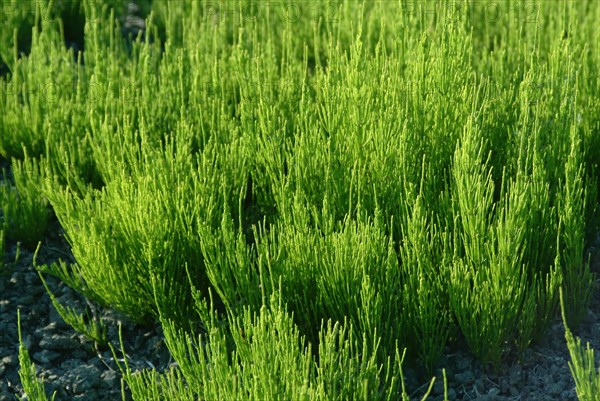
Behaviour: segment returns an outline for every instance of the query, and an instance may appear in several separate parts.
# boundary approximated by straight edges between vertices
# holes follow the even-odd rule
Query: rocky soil
[[[56,400],[121,400],[121,374],[109,347],[99,348],[92,342],[76,332],[62,320],[52,304],[33,265],[33,252],[21,248],[18,262],[14,262],[17,251],[17,243],[11,243],[7,253],[7,264],[0,276],[0,401],[20,399],[23,393],[18,374],[19,365],[18,354],[17,309],[20,310],[23,339],[32,360],[36,364],[39,378],[44,380],[49,395],[56,391]],[[52,276],[45,276],[48,285],[63,306],[70,306],[81,312],[91,307],[95,315],[108,326],[108,340],[118,352],[118,358],[122,361],[118,333],[121,326],[127,360],[137,369],[150,368],[164,369],[174,362],[164,344],[160,326],[142,327],[134,325],[123,316],[111,310],[102,308],[90,302]],[[60,234],[60,227],[55,223],[53,233],[48,236],[37,258],[37,264],[49,263],[59,258],[69,260],[68,247]]]

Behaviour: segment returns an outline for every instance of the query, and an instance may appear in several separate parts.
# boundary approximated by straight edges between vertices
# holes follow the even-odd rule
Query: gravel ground
[[[38,368],[38,376],[44,380],[48,395],[57,392],[56,400],[121,400],[121,375],[109,346],[98,350],[92,342],[76,332],[62,320],[52,304],[33,265],[33,252],[21,249],[19,262],[6,265],[0,277],[0,401],[15,400],[15,396],[22,396],[22,389],[18,375],[18,352],[17,309],[21,310],[21,322],[23,337],[31,358]],[[127,359],[136,369],[151,368],[164,369],[174,362],[164,344],[160,326],[141,327],[132,323],[125,317],[111,310],[88,304],[85,299],[58,280],[46,275],[46,282],[63,306],[71,306],[80,312],[91,305],[97,314],[107,325],[109,342],[119,351],[118,329],[121,324]],[[38,256],[38,263],[46,263],[60,258],[65,259],[68,254],[68,247],[60,235],[55,234],[48,237]],[[9,244],[6,261],[14,261],[17,248],[16,244]],[[54,233],[60,232],[60,227],[55,223]]]
[[[121,400],[121,375],[109,348],[96,350],[93,344],[64,323],[54,308],[33,266],[33,253],[22,248],[18,262],[13,263],[18,245],[9,243],[6,257],[7,263],[0,277],[0,401],[14,400],[23,394],[18,375],[17,309],[21,310],[22,329],[24,341],[38,370],[38,376],[45,380],[47,393],[57,392],[56,400]],[[449,384],[449,399],[466,401],[507,400],[553,400],[568,401],[577,399],[573,381],[568,366],[569,357],[564,337],[564,329],[561,321],[558,317],[543,340],[525,352],[521,362],[514,361],[503,365],[500,374],[490,374],[462,347],[442,358],[439,365],[446,368]],[[128,361],[134,369],[153,368],[164,370],[174,363],[165,347],[160,326],[141,327],[132,323],[125,317],[111,310],[92,305],[108,327],[109,342],[118,349],[118,328],[121,324]],[[59,258],[66,259],[70,257],[69,248],[62,236],[60,226],[55,222],[40,251],[37,263],[48,263]],[[600,350],[600,297],[596,290],[586,318],[576,334]],[[48,275],[47,281],[51,289],[63,305],[73,306],[81,312],[86,306],[86,300],[59,281]],[[406,370],[408,388],[416,389],[420,385],[414,372]],[[443,387],[440,379],[435,387],[434,400],[443,400]],[[600,250],[594,249],[593,269],[600,270]],[[595,245],[600,248],[600,235]]]

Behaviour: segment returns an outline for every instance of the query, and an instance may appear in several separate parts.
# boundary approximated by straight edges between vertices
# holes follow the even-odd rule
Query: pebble
[[[39,344],[40,348],[54,350],[59,350],[63,351],[76,349],[80,345],[79,341],[72,337],[67,335],[55,334],[49,335],[51,336],[46,336],[41,339]]]
[[[0,361],[0,365],[5,366],[10,366],[8,367],[15,366],[18,362],[18,360],[16,355],[8,355],[10,356],[3,357]]]
[[[515,386],[522,378],[522,374],[523,368],[519,365],[517,365],[509,371],[508,382],[511,386]]]
[[[496,388],[491,388],[488,392],[488,396],[493,399],[499,395],[500,393],[500,389]]]
[[[46,365],[60,357],[60,354],[56,352],[48,350],[42,350],[42,351],[34,353],[33,356],[33,360],[36,362]]]
[[[33,295],[24,295],[19,298],[17,302],[18,307],[26,307],[31,305],[34,303],[34,299]]]
[[[13,401],[15,400],[14,396],[10,393],[7,383],[0,381],[0,401]]]
[[[73,375],[75,379],[72,387],[75,394],[83,394],[95,387],[100,383],[101,372],[96,366],[90,365],[79,366]]]
[[[0,353],[2,353],[2,348],[5,346],[8,346],[12,344],[4,344],[7,338],[10,333],[16,332],[17,328],[16,325],[11,323],[11,322],[4,320],[5,321],[0,321],[0,343],[3,347],[0,347]]]
[[[42,334],[46,335],[50,334],[54,334],[57,330],[58,325],[57,322],[52,322],[43,327],[37,328],[34,332],[36,336],[41,336]]]
[[[108,387],[112,388],[116,388],[117,385],[118,387],[119,382],[120,374],[117,374],[117,372],[113,370],[106,370],[102,373],[101,377],[102,381],[107,384]]]
[[[30,286],[34,284],[37,284],[37,281],[39,281],[39,276],[36,274],[38,273],[26,273],[24,277],[26,284]]]
[[[547,388],[547,392],[548,394],[553,396],[557,396],[561,394],[564,388],[560,383],[551,383]]]
[[[474,383],[475,379],[474,373],[470,370],[468,370],[463,372],[455,374],[454,379],[459,383],[465,384],[466,385]]]

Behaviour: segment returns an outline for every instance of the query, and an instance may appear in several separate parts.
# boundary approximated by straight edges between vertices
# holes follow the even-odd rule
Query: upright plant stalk
[[[579,401],[596,401],[600,400],[600,374],[596,364],[596,360],[594,356],[594,349],[591,348],[589,342],[585,348],[581,344],[581,340],[574,337],[568,325],[568,318],[567,311],[562,289],[560,291],[560,301],[562,318],[565,328],[565,336],[571,359],[569,366],[570,370],[575,382],[576,387],[576,391]]]
[[[570,327],[577,327],[582,319],[590,299],[594,276],[589,269],[589,262],[585,260],[584,248],[585,236],[584,222],[586,205],[586,191],[584,185],[583,166],[581,162],[581,140],[574,128],[571,131],[571,149],[565,167],[564,178],[562,182],[558,207],[560,225],[559,234],[560,248],[562,252],[561,264],[563,277],[563,285],[565,296],[566,319]]]
[[[37,378],[36,367],[31,361],[28,351],[23,342],[21,327],[20,310],[18,310],[17,313],[18,333],[19,343],[19,362],[20,366],[19,371],[19,375],[26,397],[33,401],[44,401],[48,400],[45,390],[43,382]],[[54,401],[56,395],[56,391],[51,397],[51,401]]]

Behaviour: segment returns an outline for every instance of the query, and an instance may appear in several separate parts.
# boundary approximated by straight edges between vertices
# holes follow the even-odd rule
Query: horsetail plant
[[[585,216],[587,194],[584,185],[582,158],[581,140],[573,127],[571,131],[570,152],[565,165],[565,170],[558,202],[559,224],[559,246],[562,251],[561,265],[563,270],[565,302],[567,320],[570,327],[577,327],[583,316],[590,298],[593,285],[594,276],[589,267],[589,261],[586,262],[584,252],[585,232],[583,220]]]
[[[81,276],[88,287],[92,288],[97,299],[143,321],[147,319],[154,309],[151,286],[148,279],[153,273],[170,276],[170,283],[161,290],[169,294],[174,305],[181,301],[180,305],[185,306],[183,299],[187,291],[179,286],[177,276],[181,277],[182,269],[186,261],[200,262],[199,256],[194,249],[193,239],[186,235],[188,218],[181,214],[180,218],[172,216],[179,210],[189,215],[194,212],[182,201],[183,188],[190,182],[179,180],[180,192],[172,192],[163,186],[172,179],[176,182],[179,174],[176,169],[186,165],[168,165],[168,156],[154,166],[147,166],[147,170],[132,178],[123,174],[120,180],[112,181],[100,191],[90,190],[83,197],[49,182],[46,193],[73,247],[72,251],[78,263],[72,266],[75,270],[72,275]]]
[[[399,399],[410,401],[404,387],[402,369],[403,357],[396,350],[396,358],[381,365],[377,362],[377,342],[370,344],[364,337],[361,345],[352,333],[352,325],[347,322],[342,323],[324,322],[320,331],[318,344],[319,358],[313,356],[313,346],[301,335],[290,314],[282,303],[280,296],[274,293],[269,300],[269,306],[264,306],[254,312],[247,309],[237,316],[229,313],[226,325],[221,325],[215,311],[204,302],[197,306],[207,318],[207,335],[197,336],[180,331],[171,321],[162,320],[167,344],[179,366],[163,374],[152,371],[134,375],[127,363],[121,366],[126,382],[131,389],[134,400],[174,400],[209,399],[238,400],[242,398],[253,400],[274,400],[278,399],[309,400],[345,399],[350,400],[386,400]],[[422,399],[426,399],[431,391],[433,382]]]
[[[449,236],[437,227],[426,213],[422,197],[420,193],[412,204],[408,195],[405,215],[410,219],[403,225],[402,242],[400,249],[400,256],[403,281],[402,292],[403,313],[412,317],[407,325],[411,334],[408,338],[416,340],[409,342],[411,349],[416,350],[421,363],[426,367],[428,373],[432,373],[454,329],[448,302],[449,292],[445,285],[450,274],[451,256],[449,249]]]
[[[91,317],[89,311],[86,310],[85,315],[79,313],[73,308],[69,306],[64,306],[57,300],[55,296],[49,288],[41,272],[37,272],[49,296],[52,303],[56,310],[66,323],[72,327],[76,331],[95,343],[96,346],[105,346],[107,343],[107,336],[106,338],[107,328],[100,319],[96,316]]]
[[[0,272],[2,272],[5,262],[5,237],[4,230],[0,228]]]
[[[522,228],[532,223],[531,215],[536,209],[529,206],[537,201],[533,196],[530,180],[523,171],[518,171],[513,181],[503,174],[499,202],[494,202],[494,183],[492,179],[491,170],[483,156],[483,140],[479,135],[476,127],[468,126],[457,149],[453,171],[455,182],[456,216],[460,222],[461,241],[464,251],[464,256],[455,249],[456,255],[451,280],[452,285],[450,298],[462,332],[474,353],[484,361],[489,361],[497,368],[501,361],[507,343],[516,345],[519,350],[523,351],[548,322],[556,303],[557,289],[560,282],[560,272],[556,268],[540,272],[538,266],[531,266],[525,258],[527,247],[532,241],[531,234]]]
[[[48,401],[43,382],[37,378],[37,370],[35,364],[33,364],[29,356],[29,353],[23,341],[21,328],[20,309],[17,312],[18,333],[19,343],[19,362],[20,366],[19,371],[19,376],[26,396],[28,400],[37,401]],[[53,401],[56,395],[56,391],[49,400]]]
[[[12,238],[22,241],[25,246],[33,250],[44,237],[49,225],[51,214],[48,202],[42,191],[44,178],[45,164],[45,160],[38,160],[31,158],[26,154],[23,160],[13,159],[11,164],[15,185],[15,196],[14,203],[8,203],[12,206],[4,210],[9,223],[9,233]]]
[[[569,363],[570,370],[575,382],[577,396],[580,401],[596,401],[600,400],[600,372],[596,364],[596,360],[594,351],[589,344],[584,348],[581,344],[580,338],[574,337],[568,325],[567,311],[562,289],[560,291],[560,302],[562,318],[565,329],[565,336],[571,360]]]
[[[0,273],[3,269],[5,264],[5,234],[6,222],[4,214],[5,207],[5,201],[3,195],[0,198],[0,207],[2,214],[0,218]],[[0,188],[0,194],[2,194],[2,190]],[[0,185],[5,185],[4,183],[0,183]]]

